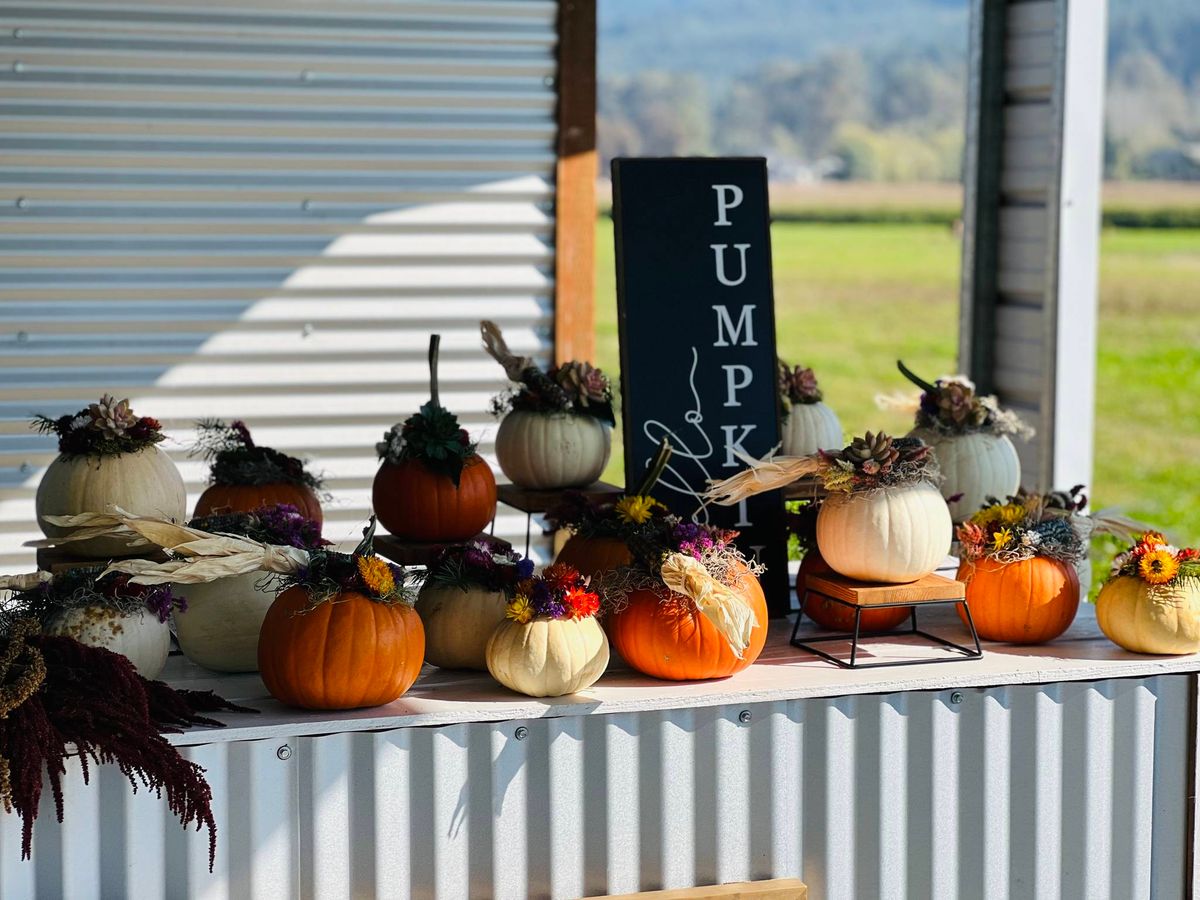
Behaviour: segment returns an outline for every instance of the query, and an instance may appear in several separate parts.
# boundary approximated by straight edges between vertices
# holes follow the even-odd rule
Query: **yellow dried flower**
[[[1006,549],[1013,542],[1013,533],[1011,529],[1006,527],[995,532],[992,537],[993,551],[1000,551]]]
[[[391,567],[383,560],[375,556],[356,556],[355,559],[361,580],[369,592],[377,598],[386,598],[395,591],[395,582]]]
[[[506,605],[506,617],[521,624],[525,624],[531,621],[534,617],[534,609],[528,597],[518,594]]]
[[[1026,509],[1020,504],[1009,503],[996,507],[997,512],[996,517],[999,522],[1004,525],[1009,526],[1020,524],[1026,518]]]
[[[1166,584],[1174,579],[1179,569],[1179,564],[1175,555],[1164,549],[1152,551],[1143,555],[1138,564],[1139,573],[1144,581],[1154,585]]]
[[[648,496],[629,495],[624,497],[615,504],[615,511],[623,521],[633,524],[642,524],[650,519],[655,509],[662,506],[659,502]]]

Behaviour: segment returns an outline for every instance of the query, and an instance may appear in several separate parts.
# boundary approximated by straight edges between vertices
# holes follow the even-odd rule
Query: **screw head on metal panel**
[[[303,70],[300,74],[300,78],[304,81],[308,81],[312,80],[313,76],[312,72],[308,70]]]
[[[27,331],[18,331],[15,336],[18,343],[25,343],[29,340],[29,335]]]
[[[12,64],[12,71],[18,73],[25,71],[25,64],[21,61],[14,61]]]
[[[312,335],[315,329],[312,323],[306,323],[302,326],[301,333],[302,337],[306,338]]]
[[[22,37],[23,35],[22,29],[18,28],[12,29],[12,37],[18,39]]]
[[[292,751],[290,746],[285,744],[278,748],[276,754],[278,759],[286,761],[292,757]]]
[[[310,210],[312,205],[310,199],[305,199],[300,203],[300,207],[302,211],[306,211]]]
[[[515,729],[514,736],[518,741],[524,741],[528,736],[529,732],[527,727],[523,726],[520,726]]]
[[[27,202],[26,198],[22,197],[18,197],[14,202],[16,207],[19,209],[23,209],[27,207]]]
[[[950,702],[953,704],[961,704],[964,699],[964,695],[958,691],[954,691],[950,696]]]
[[[545,76],[543,79],[543,85],[548,88],[552,88],[556,85],[556,80],[554,76]]]
[[[738,716],[738,720],[743,724],[747,724],[751,722],[752,718],[752,714],[750,710],[742,710]]]
[[[19,469],[20,473],[24,475],[32,472],[34,467],[29,461],[24,461],[20,464]]]

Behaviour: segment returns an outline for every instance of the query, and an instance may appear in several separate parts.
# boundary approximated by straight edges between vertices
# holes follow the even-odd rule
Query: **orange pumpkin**
[[[653,677],[668,680],[688,681],[728,677],[747,668],[757,659],[763,648],[767,634],[768,612],[765,598],[757,578],[744,571],[738,577],[737,588],[743,592],[751,606],[757,620],[750,642],[741,659],[736,657],[728,643],[690,599],[674,594],[664,600],[652,590],[637,590],[630,593],[625,607],[610,617],[608,633],[621,655],[634,668]]]
[[[418,614],[404,603],[382,604],[358,592],[344,592],[311,609],[308,592],[298,585],[281,592],[268,611],[259,634],[258,659],[262,680],[273,697],[286,704],[310,709],[329,710],[377,706],[393,702],[410,688],[422,668],[425,642],[423,628]]]
[[[986,558],[973,562],[963,561],[958,570],[957,579],[966,583],[966,596],[979,637],[987,640],[1025,644],[1049,642],[1065,632],[1075,618],[1080,600],[1080,589],[1077,572],[1073,565],[1044,557],[1035,558],[1004,564]],[[967,621],[962,609],[958,607],[960,619]]]
[[[307,485],[279,482],[259,485],[231,485],[213,484],[202,493],[196,505],[193,519],[219,512],[249,512],[261,506],[273,506],[279,504],[289,504],[297,507],[302,514],[319,525],[323,525],[323,513],[320,502],[315,492]]]
[[[490,466],[481,456],[473,455],[466,459],[457,488],[449,477],[432,471],[421,460],[411,459],[397,463],[383,462],[375,477],[373,487],[373,507],[380,521],[391,534],[404,539],[433,542],[463,541],[479,534],[495,516],[497,498],[496,483]]]
[[[806,553],[800,566],[796,581],[796,593],[801,603],[805,603],[802,612],[817,625],[827,630],[848,633],[854,630],[854,610],[815,593],[809,595],[806,604],[804,596],[807,575],[833,571],[815,548]],[[911,607],[895,607],[876,609],[863,609],[860,616],[860,632],[891,631],[910,617]]]
[[[555,562],[569,565],[587,577],[631,563],[632,557],[628,547],[623,541],[615,537],[585,537],[575,533],[565,543],[557,555]]]

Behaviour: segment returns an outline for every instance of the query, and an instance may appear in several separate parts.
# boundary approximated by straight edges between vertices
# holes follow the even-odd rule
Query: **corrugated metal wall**
[[[164,419],[193,496],[204,471],[182,453],[195,418],[246,418],[261,442],[314,458],[336,497],[327,517],[327,537],[353,538],[368,511],[376,439],[427,398],[427,333],[442,332],[442,398],[491,449],[490,397],[504,382],[498,366],[480,352],[476,322],[485,315],[500,322],[514,347],[548,358],[552,331],[556,4],[550,0],[376,0],[34,0],[0,3],[0,571],[20,571],[33,561],[19,543],[36,535],[32,499],[40,470],[53,455],[52,442],[29,433],[29,413],[74,411],[104,390],[133,397],[136,411]],[[500,521],[499,532],[524,533],[523,518]]]
[[[34,863],[18,862],[16,817],[0,816],[0,894],[7,900],[38,896],[328,898],[355,896],[465,898],[561,897],[800,875],[821,900],[868,898],[1176,898],[1185,896],[1195,675],[967,691],[901,694],[427,728],[198,746],[187,752],[209,770],[221,833],[216,872],[208,875],[205,836],[181,831],[154,797],[130,795],[116,770],[104,767],[93,787],[70,784],[65,827],[54,826],[48,801],[37,829]]]

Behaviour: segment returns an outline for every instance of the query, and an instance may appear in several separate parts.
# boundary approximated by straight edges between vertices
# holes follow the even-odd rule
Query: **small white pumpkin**
[[[475,586],[465,589],[454,586],[427,583],[421,590],[415,605],[425,629],[425,658],[428,663],[441,668],[487,671],[487,643],[499,624],[504,621],[507,598],[504,593]]]
[[[953,522],[961,522],[975,513],[992,497],[1002,500],[1018,491],[1021,479],[1020,462],[1015,448],[1008,436],[978,432],[961,435],[942,435],[926,429],[916,429],[910,435],[921,438],[931,445],[943,477],[942,492],[946,498],[961,494],[959,499],[949,504]]]
[[[66,536],[71,530],[46,523],[44,515],[75,515],[86,512],[104,512],[114,505],[136,515],[148,515],[183,521],[186,515],[186,493],[181,475],[167,454],[153,444],[140,451],[111,456],[58,456],[50,465],[42,477],[37,490],[35,506],[39,526],[47,536],[53,538]],[[67,545],[72,553],[91,558],[104,558],[127,555],[137,551],[123,538],[104,537],[85,540]]]
[[[609,659],[609,645],[605,633],[595,618],[590,616],[579,619],[536,619],[524,625],[508,619],[498,626],[489,640],[486,652],[488,670],[497,681],[515,691],[534,697],[561,696],[576,693],[594,684],[606,670]]]
[[[165,666],[170,646],[170,633],[167,623],[160,621],[157,615],[146,608],[126,614],[96,604],[64,611],[52,619],[45,629],[46,634],[68,636],[88,646],[99,647],[124,655],[131,661],[141,676],[149,680],[156,680]]]
[[[926,481],[859,493],[832,493],[823,501],[816,523],[817,544],[821,556],[834,571],[853,579],[890,583],[909,583],[933,572],[946,555],[951,543],[953,528],[947,504],[935,487]]]
[[[593,417],[569,413],[537,413],[524,410],[513,410],[501,422],[495,440],[495,452],[502,471],[515,484],[529,489],[548,490],[589,485],[599,478],[608,462],[611,449],[611,427]]]
[[[183,652],[190,660],[203,667],[217,672],[253,672],[258,670],[257,650],[261,625],[275,597],[275,591],[263,587],[264,573],[255,572],[222,578],[206,583],[173,585],[174,592],[186,600],[186,608],[173,614],[176,636]]]
[[[1137,576],[1125,575],[1112,578],[1101,588],[1096,601],[1096,616],[1101,629],[1110,640],[1129,651],[1147,654],[1188,654],[1200,651],[1200,586],[1193,581],[1177,581],[1169,585],[1152,586]]]
[[[836,413],[822,401],[811,403],[792,403],[783,427],[781,453],[786,456],[806,456],[814,454],[819,450],[840,449],[844,442],[842,427]]]

